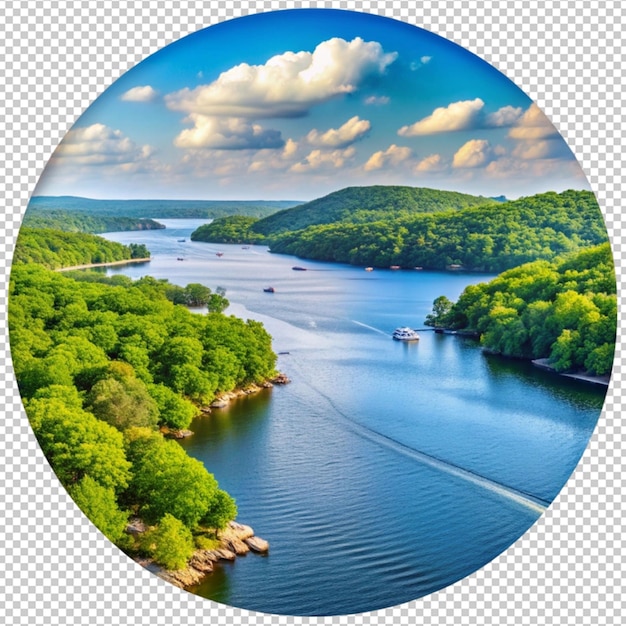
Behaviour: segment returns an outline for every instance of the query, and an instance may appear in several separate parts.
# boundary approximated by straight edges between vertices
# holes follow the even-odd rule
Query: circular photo
[[[605,223],[589,184],[564,140],[536,104],[492,66],[445,39],[405,23],[369,14],[334,10],[300,9],[257,14],[212,26],[168,46],[126,73],[87,109],[55,151],[30,200],[13,257],[9,308],[12,357],[24,407],[44,455],[75,503],[103,534],[139,565],[192,594],[235,607],[281,615],[330,616],[370,611],[421,598],[468,576],[503,552],[540,517],[565,484],[587,445],[603,406],[615,353],[616,283]]]

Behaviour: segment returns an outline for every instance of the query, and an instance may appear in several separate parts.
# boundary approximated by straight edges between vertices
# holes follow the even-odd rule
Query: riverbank
[[[284,385],[291,382],[287,375],[281,372],[272,378],[260,384],[253,384],[241,389],[237,389],[219,394],[211,404],[197,407],[200,413],[206,415],[210,414],[215,410],[226,408],[232,402],[237,399],[255,394],[265,389],[273,388],[274,385]],[[186,429],[179,430],[173,429],[163,426],[160,430],[162,434],[166,437],[174,439],[184,439],[193,435],[193,431]]]
[[[265,540],[256,536],[253,529],[249,526],[232,521],[219,535],[219,545],[212,549],[197,549],[189,560],[186,568],[179,570],[167,570],[154,561],[154,559],[136,556],[131,558],[140,565],[152,573],[180,588],[192,587],[201,583],[204,578],[214,570],[215,564],[221,561],[234,561],[238,556],[242,556],[252,552],[259,554],[266,554],[269,550],[269,543]],[[148,529],[140,519],[136,518],[130,522],[126,529],[127,533],[136,537],[143,535]]]
[[[219,394],[211,403],[208,407],[200,407],[201,412],[210,413],[212,409],[218,409],[225,408],[231,402],[236,399],[254,394],[266,389],[272,388],[275,385],[284,385],[289,383],[290,379],[283,373],[278,373],[277,375],[260,384],[252,384],[241,389],[237,389]]]
[[[610,375],[600,376],[594,376],[583,372],[577,373],[565,373],[557,372],[553,366],[552,366],[547,358],[546,358],[532,360],[531,362],[534,366],[546,371],[568,378],[604,387],[608,387],[610,380]]]
[[[123,265],[139,263],[145,263],[151,261],[151,257],[144,257],[146,258],[128,259],[118,261],[99,263],[85,264],[60,268],[58,268],[54,271],[61,272],[94,268],[101,267],[106,267]]]

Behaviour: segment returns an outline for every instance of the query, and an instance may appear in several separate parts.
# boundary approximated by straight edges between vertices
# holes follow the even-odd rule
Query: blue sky
[[[159,51],[122,76],[82,115],[51,158],[34,195],[78,195],[96,198],[258,199],[311,199],[347,186],[379,184],[422,186],[513,198],[549,190],[588,188],[588,182],[566,144],[537,106],[505,76],[461,47],[419,28],[382,17],[346,11],[306,9],[258,14],[218,24],[193,34]]]

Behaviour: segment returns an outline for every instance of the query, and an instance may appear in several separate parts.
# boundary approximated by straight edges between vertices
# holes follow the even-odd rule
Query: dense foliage
[[[149,257],[149,252],[144,245],[134,244],[127,246],[115,242],[111,242],[95,235],[80,233],[61,232],[57,230],[22,227],[19,234],[13,260],[14,264],[24,264],[31,263],[40,264],[51,269],[89,264],[113,262],[135,258],[144,258]]]
[[[381,267],[393,265],[442,269],[455,265],[468,270],[498,272],[538,259],[547,259],[608,240],[603,219],[592,192],[571,190],[559,194],[551,192],[500,204],[495,203],[456,211],[412,216],[365,223],[340,222],[327,225],[318,225],[272,237],[271,248],[273,252],[291,254],[307,258]]]
[[[175,218],[216,218],[235,214],[265,217],[279,210],[301,204],[297,201],[274,201],[270,200],[240,201],[194,200],[117,200],[95,199],[72,196],[34,196],[29,203],[28,212],[60,210],[67,212],[75,212],[92,215],[99,218],[108,217],[143,218],[149,215],[156,219]]]
[[[505,272],[490,282],[468,286],[454,305],[445,296],[437,299],[432,313],[425,322],[430,325],[458,329],[471,329],[480,332],[482,345],[488,350],[509,356],[524,358],[547,358],[558,372],[584,370],[597,375],[609,374],[612,366],[615,344],[617,313],[616,288],[613,262],[609,244],[605,243],[565,257],[554,262],[536,261]]]
[[[490,199],[461,193],[403,186],[369,186],[346,188],[293,208],[284,210],[258,221],[252,228],[253,232],[266,235],[273,235],[284,232],[300,230],[309,226],[336,223],[364,223],[403,217],[418,213],[429,213],[460,209],[472,206],[493,203]]]
[[[167,569],[176,570],[183,569],[194,551],[194,545],[192,533],[182,522],[170,514],[166,514],[155,529],[151,531],[143,541],[145,550]]]
[[[23,225],[30,228],[43,228],[69,232],[98,233],[125,231],[162,229],[166,226],[148,218],[132,218],[120,216],[101,216],[80,212],[57,210],[40,210],[31,208],[27,210],[23,221]]]
[[[166,566],[181,566],[189,553],[191,531],[199,527],[220,529],[237,514],[233,499],[219,488],[215,478],[174,441],[164,439],[158,428],[185,429],[198,411],[197,406],[211,401],[217,393],[260,382],[275,374],[276,357],[271,348],[271,339],[260,323],[226,316],[216,311],[201,316],[170,300],[186,290],[150,276],[134,281],[121,275],[109,278],[91,273],[60,274],[35,264],[17,264],[13,267],[10,290],[9,325],[14,368],[27,413],[45,455],[65,487],[102,532],[124,549],[134,549],[123,531],[131,511],[155,525],[148,551]],[[191,289],[196,297],[218,295],[218,311],[227,303],[223,295]]]
[[[252,243],[259,244],[265,242],[265,236],[252,231],[252,226],[258,222],[258,218],[236,215],[227,217],[219,218],[208,224],[203,225],[196,229],[191,235],[191,241],[198,241],[235,244],[242,243]]]

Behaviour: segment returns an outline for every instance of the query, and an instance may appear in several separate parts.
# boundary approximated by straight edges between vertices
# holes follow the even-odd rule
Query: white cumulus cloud
[[[454,154],[453,161],[453,167],[458,168],[476,168],[484,165],[489,162],[492,156],[492,150],[488,140],[474,139],[467,142]]]
[[[149,85],[144,86],[138,86],[130,89],[120,96],[123,101],[142,102],[146,102],[154,100],[158,93],[154,88]]]
[[[482,99],[476,98],[472,100],[454,102],[445,107],[440,107],[436,109],[428,116],[412,124],[401,127],[398,131],[399,136],[419,136],[458,131],[512,126],[518,122],[522,116],[522,111],[521,107],[506,106],[502,107],[495,112],[487,114],[484,110],[485,103]]]
[[[289,171],[296,173],[304,173],[324,169],[337,169],[343,167],[347,160],[351,159],[356,152],[353,146],[342,150],[325,151],[320,149],[313,150],[301,161],[292,165]]]
[[[422,159],[415,167],[415,172],[437,172],[445,170],[448,166],[448,162],[439,154],[432,154]]]
[[[367,42],[358,37],[349,42],[337,37],[320,43],[313,51],[288,52],[272,57],[263,65],[240,64],[222,73],[214,82],[192,89],[186,88],[165,97],[169,109],[210,116],[225,116],[258,118],[303,116],[313,106],[341,95],[355,92],[367,77],[383,74],[397,56],[397,52],[385,53],[380,43],[373,41]]]
[[[195,149],[200,148],[234,150],[249,149],[282,148],[284,144],[280,131],[264,128],[258,124],[251,123],[247,120],[238,118],[219,118],[193,113],[188,116],[189,121],[194,123],[193,127],[182,131],[175,139],[174,143],[177,147]]]
[[[340,127],[337,129],[330,129],[322,133],[316,129],[311,130],[307,135],[307,141],[314,146],[333,148],[345,147],[362,138],[371,128],[371,123],[367,120],[362,120],[358,116],[354,116]]]
[[[427,135],[473,128],[477,125],[484,103],[479,97],[473,100],[461,101],[452,103],[446,107],[440,107],[434,110],[432,114],[412,124],[401,127],[398,131],[399,136],[412,136]]]
[[[139,146],[119,130],[113,129],[103,124],[97,123],[86,127],[72,128],[54,153],[53,160],[57,163],[61,162],[80,166],[115,165],[134,163],[147,158],[151,155],[152,151],[149,145]]]
[[[509,105],[502,107],[496,112],[486,115],[485,122],[485,127],[509,127],[515,125],[520,119],[522,117],[523,111],[521,107],[514,107]]]
[[[411,149],[406,147],[401,147],[393,144],[384,151],[378,151],[372,154],[364,166],[364,171],[371,171],[380,169],[387,165],[397,165],[411,157],[412,153]]]
[[[570,156],[569,150],[564,141],[557,137],[549,139],[521,141],[515,148],[512,153],[516,157],[527,160],[544,159],[556,159]]]
[[[512,152],[512,156],[525,160],[571,159],[571,154],[566,144],[556,129],[534,102],[511,129],[508,136],[515,141],[516,145]]]
[[[262,150],[256,153],[247,170],[253,172],[286,171],[299,159],[298,155],[301,154],[300,144],[293,139],[289,138],[285,143],[283,150],[279,151],[275,150]]]
[[[509,132],[509,137],[520,140],[527,140],[546,139],[559,137],[559,133],[545,115],[534,102]]]

